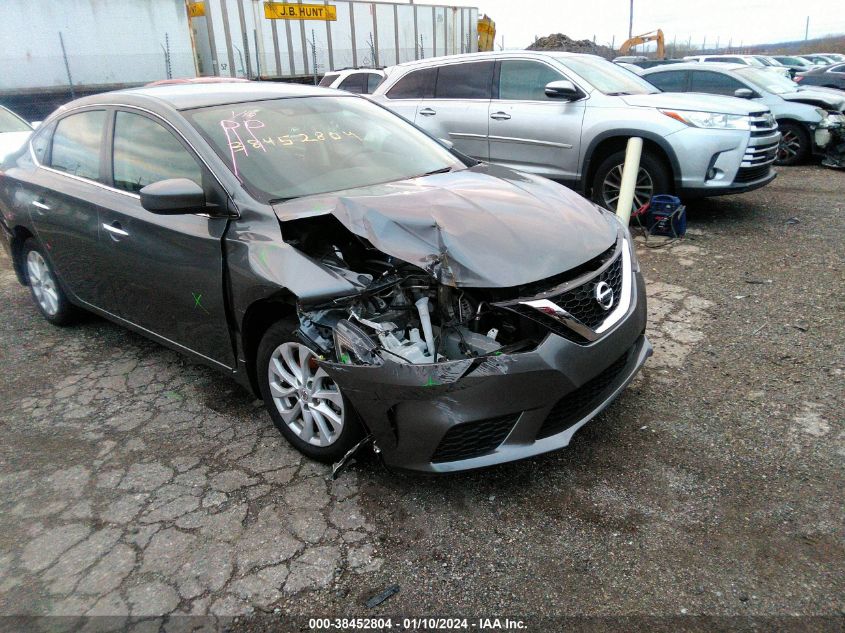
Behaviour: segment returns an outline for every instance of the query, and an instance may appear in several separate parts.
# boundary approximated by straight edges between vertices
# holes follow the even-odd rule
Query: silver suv
[[[640,206],[654,193],[674,192],[687,197],[738,193],[766,185],[776,176],[772,168],[780,136],[769,108],[737,98],[705,95],[665,94],[632,73],[594,55],[525,51],[505,51],[436,58],[404,64],[387,69],[387,77],[371,97],[439,138],[453,142],[456,149],[475,158],[552,178],[586,194],[608,209],[616,209],[627,138],[637,135],[645,140],[634,204]]]

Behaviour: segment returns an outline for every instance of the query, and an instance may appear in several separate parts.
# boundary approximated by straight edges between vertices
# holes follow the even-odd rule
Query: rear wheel
[[[806,130],[799,124],[787,122],[783,122],[778,125],[781,136],[780,144],[778,148],[777,159],[776,164],[783,166],[790,166],[798,164],[806,158],[810,151],[810,137]]]
[[[670,188],[671,180],[669,170],[660,159],[644,149],[642,154],[634,192],[633,211],[639,208],[649,201],[653,195],[663,193],[671,193]],[[621,189],[622,174],[625,158],[625,150],[620,150],[610,155],[602,161],[597,169],[593,180],[592,191],[592,199],[599,204],[607,209],[615,212]]]
[[[294,337],[295,323],[281,321],[270,327],[260,343],[257,356],[257,374],[262,397],[274,423],[285,438],[302,453],[315,460],[330,462],[340,459],[363,435],[361,426],[354,411],[335,383],[317,363],[318,353]]]
[[[24,243],[22,253],[27,282],[36,306],[44,317],[50,322],[56,325],[64,325],[70,322],[74,314],[74,308],[61,288],[49,262],[35,239],[31,238]]]

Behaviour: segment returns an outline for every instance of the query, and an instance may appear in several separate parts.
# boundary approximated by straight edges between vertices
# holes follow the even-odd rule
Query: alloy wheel
[[[270,393],[277,410],[291,431],[303,441],[316,446],[324,447],[332,445],[339,437],[344,425],[344,405],[342,396],[337,386],[323,369],[318,366],[316,353],[298,342],[285,342],[277,347],[270,356],[268,371]]]
[[[797,134],[791,130],[787,130],[782,133],[781,140],[778,148],[777,159],[782,162],[791,160],[798,156],[801,150],[801,140]]]
[[[29,282],[33,294],[39,306],[49,316],[55,316],[59,309],[59,297],[55,280],[43,256],[38,251],[32,250],[27,254],[27,270]]]
[[[607,174],[602,184],[601,196],[605,207],[610,210],[615,211],[617,202],[621,192],[621,188],[623,165],[619,164],[610,170]],[[644,168],[640,167],[635,185],[633,202],[634,210],[638,209],[648,202],[652,197],[654,188],[653,181],[650,174]]]

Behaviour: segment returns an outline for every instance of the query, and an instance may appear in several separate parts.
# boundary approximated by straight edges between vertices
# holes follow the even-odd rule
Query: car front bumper
[[[696,128],[688,128],[667,136],[681,162],[681,178],[676,184],[676,191],[680,197],[706,197],[740,193],[762,187],[774,180],[776,174],[773,167],[781,134],[775,130],[756,132],[754,136],[743,130],[704,130]]]
[[[321,363],[349,399],[368,428],[387,466],[399,469],[437,473],[474,469],[526,458],[567,446],[576,431],[612,402],[623,391],[653,351],[645,335],[646,317],[645,285],[641,274],[637,271],[630,307],[625,317],[597,341],[581,345],[551,333],[531,352],[488,356],[471,360],[422,365],[387,362],[376,367],[325,362]]]

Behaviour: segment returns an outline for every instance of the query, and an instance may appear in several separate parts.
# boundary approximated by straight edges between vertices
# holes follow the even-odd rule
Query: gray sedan
[[[396,115],[363,98],[339,91],[299,86],[233,83],[149,87],[79,99],[51,115],[23,149],[9,157],[0,172],[0,213],[4,242],[21,283],[30,287],[36,308],[54,325],[67,325],[80,310],[94,312],[223,371],[262,397],[273,422],[294,447],[316,460],[335,461],[366,442],[374,443],[385,462],[392,467],[435,472],[473,468],[523,458],[566,446],[575,432],[619,395],[649,356],[644,285],[628,230],[613,215],[554,182],[461,157]]]

